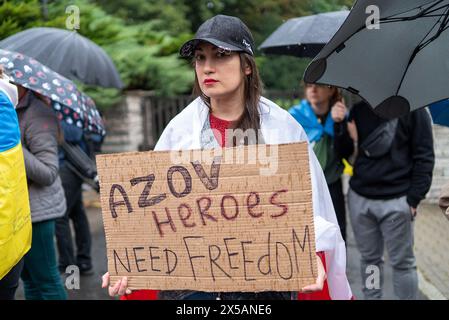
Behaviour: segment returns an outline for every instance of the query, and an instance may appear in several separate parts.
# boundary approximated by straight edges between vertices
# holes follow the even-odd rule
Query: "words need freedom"
[[[254,281],[262,276],[283,280],[289,280],[301,277],[305,267],[315,277],[313,266],[315,256],[313,252],[311,234],[307,225],[300,230],[290,229],[290,239],[285,241],[285,230],[282,231],[282,240],[276,239],[280,232],[267,231],[265,236],[257,237],[265,243],[239,239],[235,237],[224,237],[213,244],[203,236],[185,236],[181,239],[183,246],[167,247],[148,245],[128,247],[117,249],[112,249],[113,261],[115,274],[124,274],[129,273],[135,275],[141,273],[157,275],[178,276],[189,277],[195,281],[199,278],[209,277],[214,281],[219,278],[237,279],[247,281]],[[180,274],[176,272],[179,266],[184,270],[184,266],[188,266],[189,274]],[[301,255],[308,251],[308,260],[301,259]]]

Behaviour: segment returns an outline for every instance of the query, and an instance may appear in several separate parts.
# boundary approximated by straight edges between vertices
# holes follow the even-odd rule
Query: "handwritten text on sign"
[[[317,274],[312,209],[312,197],[307,146],[306,142],[282,145],[266,146],[267,150],[277,147],[279,156],[277,174],[269,176],[260,175],[258,164],[238,164],[232,161],[222,161],[233,157],[226,157],[226,153],[234,152],[237,148],[224,148],[222,156],[213,156],[213,150],[203,150],[214,161],[208,165],[195,160],[195,152],[191,151],[190,162],[171,164],[170,152],[148,152],[101,155],[96,158],[100,176],[102,209],[107,243],[108,267],[113,283],[122,276],[127,276],[130,289],[187,289],[207,291],[294,291],[314,282]],[[240,149],[248,152],[248,146]]]

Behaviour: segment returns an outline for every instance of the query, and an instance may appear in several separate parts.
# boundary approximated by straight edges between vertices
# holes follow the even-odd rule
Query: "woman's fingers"
[[[121,283],[118,291],[118,295],[120,296],[125,295],[127,288],[127,277],[123,277],[121,281]]]
[[[319,291],[323,290],[324,284],[324,277],[323,277],[319,275],[315,284],[310,285],[306,286],[301,289],[301,292],[308,293]]]
[[[315,283],[311,285],[306,286],[301,289],[301,292],[305,293],[309,293],[323,290],[324,284],[326,277],[326,273],[322,262],[320,257],[318,255],[317,258],[317,267],[318,275]]]
[[[336,102],[334,106],[335,107],[336,107],[341,110],[346,111],[346,109],[347,109],[345,104],[341,102]]]
[[[331,113],[333,120],[337,122],[340,122],[344,120],[346,116],[346,107],[343,103],[339,102],[336,102],[332,108]]]
[[[108,272],[106,273],[102,276],[102,288],[106,288],[109,284],[109,274]]]
[[[347,111],[347,110],[346,106],[342,103],[340,102],[338,102],[334,104],[333,109],[334,110],[338,112],[338,114],[343,114],[345,115]]]
[[[110,280],[110,276],[108,272],[102,276],[102,288],[104,288],[108,287],[108,291],[109,295],[113,297],[117,295],[121,296],[127,294],[131,294],[132,291],[128,288],[128,286],[127,277],[124,277],[116,282],[114,286],[109,286]]]
[[[109,286],[109,295],[113,297],[114,297],[118,294],[122,280],[118,280],[114,286]]]
[[[322,287],[321,287],[317,284],[312,284],[314,285],[309,285],[305,287],[304,286],[301,290],[301,292],[306,293],[310,293],[318,291],[320,291],[324,288]]]

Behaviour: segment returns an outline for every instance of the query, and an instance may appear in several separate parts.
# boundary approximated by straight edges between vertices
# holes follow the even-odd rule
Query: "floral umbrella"
[[[52,101],[52,107],[56,110],[57,116],[60,121],[64,121],[70,125],[74,125],[87,131],[91,132],[105,136],[106,132],[102,118],[98,111],[94,102],[90,97],[83,93],[81,93],[81,101],[82,107],[76,109],[70,108],[56,101]]]
[[[74,83],[34,59],[19,53],[0,49],[0,64],[4,66],[5,72],[13,82],[35,92],[47,97],[53,101],[52,105],[55,110],[60,113],[59,118],[73,124],[83,128],[85,130],[95,132],[104,135],[104,128],[103,121],[92,99],[79,91]]]

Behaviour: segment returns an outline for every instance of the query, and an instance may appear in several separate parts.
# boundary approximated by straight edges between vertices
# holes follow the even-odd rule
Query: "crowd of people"
[[[366,284],[367,267],[375,266],[381,270],[381,285],[385,244],[393,269],[394,293],[401,299],[416,299],[418,291],[416,261],[413,249],[413,228],[418,206],[430,188],[435,160],[431,117],[424,108],[394,120],[385,120],[376,115],[367,103],[361,102],[348,108],[339,89],[331,86],[304,83],[304,99],[287,111],[262,96],[263,88],[254,56],[255,46],[251,32],[241,20],[230,16],[218,15],[202,23],[194,37],[180,47],[180,55],[193,61],[195,79],[194,92],[196,99],[168,123],[154,150],[204,149],[256,144],[277,144],[308,141],[311,177],[314,221],[316,230],[326,230],[316,234],[318,276],[316,281],[296,292],[278,292],[268,291],[259,293],[182,291],[129,290],[126,277],[112,284],[108,272],[103,277],[103,285],[111,296],[120,296],[124,299],[328,299],[354,299],[346,274],[346,227],[349,219],[361,257],[361,277]],[[92,273],[91,234],[82,199],[83,179],[63,144],[76,145],[91,157],[95,153],[91,145],[101,145],[101,139],[89,137],[82,129],[59,122],[51,108],[51,101],[35,92],[0,79],[0,120],[9,122],[23,150],[23,169],[26,173],[31,229],[29,250],[25,249],[0,276],[0,299],[13,299],[20,277],[23,281],[26,299],[67,299],[60,275],[69,266],[76,265],[82,274]],[[280,133],[273,135],[258,135],[254,141],[227,139],[227,131],[237,129]],[[342,187],[343,159],[349,160],[354,167],[347,200]],[[370,288],[364,286],[363,291],[365,299],[382,299],[382,287]],[[447,191],[441,199],[440,205],[448,217],[449,196]],[[75,231],[75,248],[70,226],[71,220]],[[325,223],[333,227],[320,228]],[[14,237],[13,231],[5,236]]]

